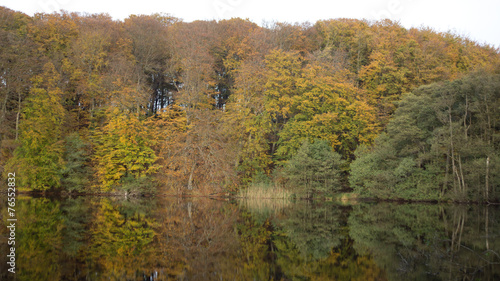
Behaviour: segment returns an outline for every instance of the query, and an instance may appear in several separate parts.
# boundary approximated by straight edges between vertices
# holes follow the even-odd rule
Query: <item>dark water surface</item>
[[[5,196],[0,199],[1,219],[0,280],[500,280],[500,208],[496,206],[375,203],[365,203],[342,205],[330,202],[301,202],[293,203],[276,200],[222,201],[208,199],[80,197],[63,199],[19,196],[15,208],[17,221],[15,233],[16,274],[9,273],[7,261],[9,230],[7,226],[7,202]]]

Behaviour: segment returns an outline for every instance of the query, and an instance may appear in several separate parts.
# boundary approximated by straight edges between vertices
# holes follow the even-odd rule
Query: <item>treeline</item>
[[[388,20],[377,22],[348,19],[325,20],[310,24],[271,23],[263,27],[242,19],[186,22],[164,14],[131,16],[123,21],[115,21],[105,14],[79,14],[71,13],[37,14],[32,17],[1,7],[0,12],[1,110],[0,114],[1,166],[3,174],[15,172],[18,186],[27,190],[45,190],[50,189],[85,192],[134,191],[182,192],[186,190],[208,193],[234,190],[258,179],[273,177],[276,182],[313,182],[315,178],[325,183],[336,182],[317,175],[298,179],[289,175],[301,167],[287,165],[294,156],[323,155],[329,159],[316,159],[322,165],[333,165],[342,171],[331,175],[347,175],[359,145],[371,145],[386,126],[403,94],[430,83],[458,79],[471,72],[497,73],[500,68],[499,50],[450,33],[439,33],[427,28],[409,29]],[[461,135],[486,140],[499,129],[491,125],[486,133],[473,115],[473,103],[480,102],[470,97],[468,110],[454,110],[451,123],[459,123],[458,116],[465,114],[465,126],[479,126]],[[456,179],[454,170],[470,158],[444,147],[444,161],[449,177],[444,182],[464,191],[467,172]],[[498,108],[491,106],[487,115],[493,119]],[[332,150],[324,153],[325,142]],[[493,163],[496,156],[490,153],[488,157]],[[321,140],[319,145],[303,144]]]

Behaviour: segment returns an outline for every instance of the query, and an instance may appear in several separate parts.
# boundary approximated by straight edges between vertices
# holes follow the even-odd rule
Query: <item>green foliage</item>
[[[373,148],[359,147],[356,153],[356,159],[351,165],[350,183],[356,192],[364,196],[383,198],[400,198],[417,200],[428,199],[478,200],[498,200],[499,196],[498,173],[496,159],[497,152],[500,146],[500,141],[497,137],[499,129],[500,112],[498,110],[500,102],[500,78],[496,75],[478,72],[456,81],[421,87],[410,94],[405,95],[394,115],[387,127],[387,133],[379,136]]]
[[[272,183],[272,181],[270,177],[264,173],[260,172],[258,172],[253,176],[252,180],[252,184],[258,184],[271,185]]]
[[[316,139],[312,144],[306,139],[298,151],[287,164],[284,171],[285,175],[289,180],[289,184],[294,187],[295,191],[303,196],[304,192],[308,197],[319,191],[324,192],[331,192],[340,189],[340,168],[343,162],[340,155],[332,150],[332,149],[326,141]]]
[[[61,182],[64,188],[69,191],[74,191],[81,192],[86,191],[86,188],[89,187],[90,181],[89,179],[91,175],[90,162],[90,144],[84,141],[79,134],[75,132],[67,136],[65,140],[65,151],[63,156],[65,163],[65,165],[62,171],[62,177]]]
[[[151,177],[144,176],[138,177],[130,174],[125,177],[121,178],[120,183],[120,189],[126,191],[130,194],[155,194],[156,192],[155,187],[155,183],[153,182]]]
[[[376,149],[371,149],[367,146],[359,146],[355,153],[356,160],[350,164],[351,172],[349,177],[350,187],[354,189],[354,191],[367,197],[376,196],[383,197],[392,194],[395,179],[391,169],[388,169],[387,166],[392,164],[395,160],[395,156],[392,152],[390,146],[385,143],[386,134],[382,134],[377,139],[375,145]]]

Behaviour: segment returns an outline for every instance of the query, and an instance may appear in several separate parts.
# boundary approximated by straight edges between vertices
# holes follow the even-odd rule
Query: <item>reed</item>
[[[244,189],[241,189],[238,193],[238,197],[250,199],[291,199],[294,194],[292,192],[282,187],[271,184],[261,183],[253,184]]]

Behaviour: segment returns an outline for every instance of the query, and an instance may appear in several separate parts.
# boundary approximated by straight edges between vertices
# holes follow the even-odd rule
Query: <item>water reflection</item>
[[[500,276],[500,258],[498,254],[500,249],[499,208],[481,206],[453,205],[424,205],[420,204],[402,205],[384,203],[380,204],[361,205],[354,207],[349,218],[350,234],[355,243],[355,249],[359,254],[369,253],[377,260],[377,264],[386,271],[390,280],[498,280]]]
[[[205,199],[149,198],[120,198],[82,197],[61,199],[20,197],[16,206],[18,222],[16,232],[17,280],[460,280],[500,280],[500,208],[489,206],[402,204],[385,203],[342,206],[333,203],[304,201],[295,203],[273,200],[231,202]],[[1,198],[1,215],[0,280],[14,280],[13,275],[7,272],[7,255],[6,198]]]

